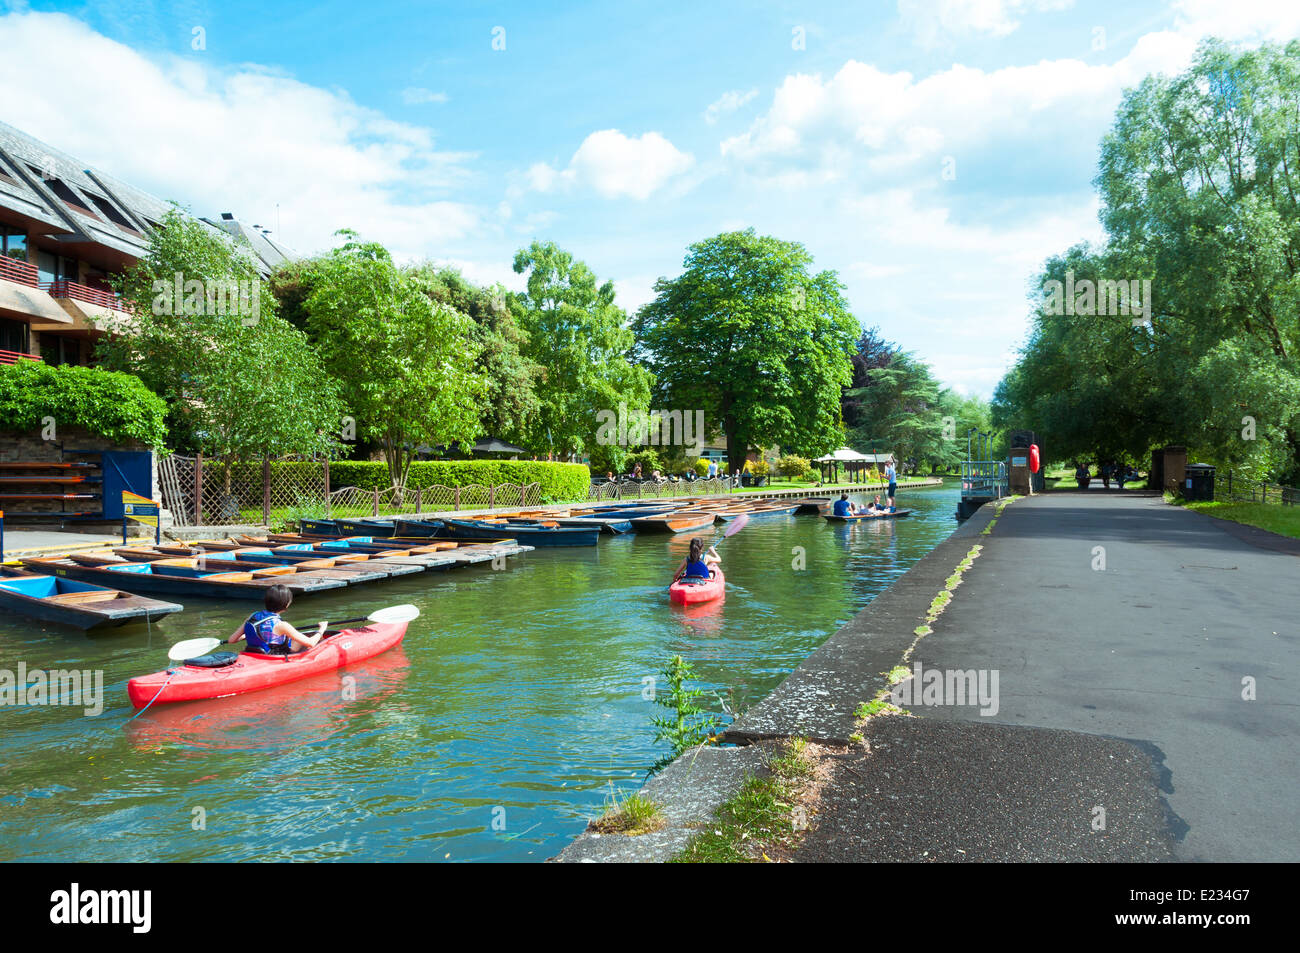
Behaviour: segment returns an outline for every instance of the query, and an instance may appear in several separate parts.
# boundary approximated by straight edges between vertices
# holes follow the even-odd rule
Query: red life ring
[[[1030,468],[1032,473],[1037,473],[1040,468],[1040,452],[1037,444],[1030,445]]]

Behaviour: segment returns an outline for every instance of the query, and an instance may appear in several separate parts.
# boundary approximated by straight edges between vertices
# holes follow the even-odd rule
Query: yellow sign
[[[128,491],[122,491],[122,500],[124,508],[124,516],[142,524],[157,527],[160,507],[156,502],[150,499]]]

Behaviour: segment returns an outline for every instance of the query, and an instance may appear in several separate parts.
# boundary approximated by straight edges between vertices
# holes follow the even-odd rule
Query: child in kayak
[[[228,644],[246,640],[248,651],[264,654],[288,654],[307,650],[318,644],[328,625],[322,620],[315,634],[310,636],[303,634],[293,626],[281,619],[279,613],[288,608],[292,601],[292,592],[286,586],[276,585],[267,589],[264,599],[265,610],[252,613],[226,640]]]
[[[694,577],[707,579],[711,577],[713,568],[720,566],[720,557],[712,546],[705,555],[704,550],[704,538],[696,537],[691,539],[688,557],[682,562],[674,576],[674,580],[686,577]]]

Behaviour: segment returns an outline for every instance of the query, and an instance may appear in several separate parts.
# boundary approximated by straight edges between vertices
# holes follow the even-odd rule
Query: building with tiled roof
[[[150,235],[172,205],[123,182],[0,122],[0,364],[29,358],[55,364],[86,364],[101,323],[113,320],[122,307],[108,284],[109,277],[135,264],[146,252]],[[199,219],[216,232],[249,243],[264,275],[296,256],[259,228],[245,226],[226,212],[217,220]]]

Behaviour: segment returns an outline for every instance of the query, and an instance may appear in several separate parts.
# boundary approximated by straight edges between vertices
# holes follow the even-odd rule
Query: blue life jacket
[[[851,515],[849,508],[849,500],[836,500],[834,504],[833,515],[841,517]]]
[[[281,621],[278,613],[265,610],[260,610],[252,615],[244,624],[243,632],[249,651],[265,653],[276,647],[287,645],[290,640],[285,636],[275,634],[273,630],[276,624]]]
[[[696,561],[694,562],[688,562],[684,574],[685,577],[691,577],[710,578],[711,573],[707,564],[703,561]]]

